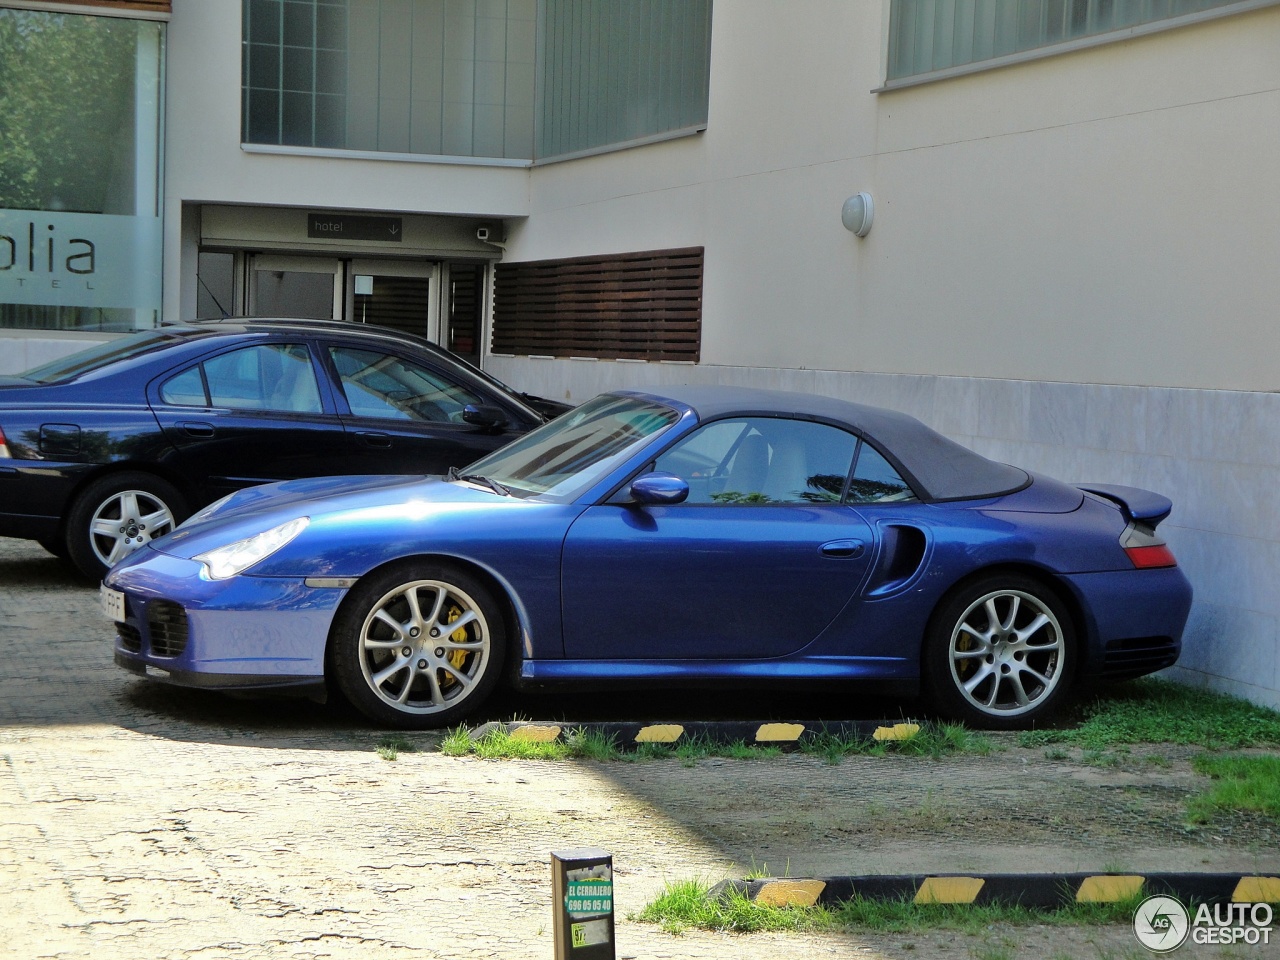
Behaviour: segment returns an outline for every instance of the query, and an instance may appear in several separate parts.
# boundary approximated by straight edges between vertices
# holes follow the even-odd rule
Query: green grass
[[[404,737],[393,735],[380,741],[376,748],[377,755],[385,761],[397,761],[400,752],[413,752],[416,744]]]
[[[450,756],[474,756],[485,759],[514,759],[623,761],[628,762],[673,758],[688,766],[710,757],[744,760],[754,760],[778,757],[789,747],[774,743],[718,742],[704,736],[683,738],[674,744],[642,742],[627,750],[614,739],[586,728],[570,728],[557,740],[544,743],[525,741],[502,729],[495,729],[479,737],[464,728],[456,728],[447,732],[440,745],[441,752]],[[991,739],[957,724],[935,724],[921,723],[921,731],[911,739],[879,742],[869,738],[823,733],[803,738],[791,748],[805,754],[821,756],[830,763],[839,763],[845,756],[876,756],[899,755],[937,758],[959,754],[987,755],[994,749]]]
[[[1204,793],[1192,798],[1188,806],[1188,818],[1194,823],[1206,823],[1219,813],[1226,811],[1249,811],[1261,813],[1280,820],[1280,755],[1205,754],[1193,758],[1194,769],[1214,780],[1212,787]]]
[[[1280,745],[1280,713],[1235,698],[1164,681],[1148,679],[1120,685],[1104,695],[1078,706],[1073,722],[1056,728],[1023,732],[1018,739],[1021,746],[1072,745],[1096,752],[1137,743],[1169,743],[1219,749]]]
[[[731,890],[721,899],[707,896],[712,885],[698,879],[669,882],[660,895],[633,918],[661,925],[667,932],[677,934],[691,928],[731,932],[860,930],[890,933],[912,933],[942,928],[972,934],[983,934],[996,924],[1015,926],[1044,925],[1091,925],[1130,922],[1141,895],[1114,903],[1082,903],[1047,911],[1014,906],[918,904],[905,900],[881,901],[857,897],[833,907],[778,907],[758,905],[739,891]]]

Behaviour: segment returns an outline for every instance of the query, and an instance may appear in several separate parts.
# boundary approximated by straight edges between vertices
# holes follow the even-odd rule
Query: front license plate
[[[100,600],[103,614],[107,619],[117,622],[122,622],[126,620],[125,609],[125,595],[121,592],[114,590],[102,585],[100,589]]]

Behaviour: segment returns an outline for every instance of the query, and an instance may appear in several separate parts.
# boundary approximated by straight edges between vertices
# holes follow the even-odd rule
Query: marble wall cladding
[[[1169,672],[1183,680],[1280,708],[1280,527],[1280,394],[809,370],[670,364],[618,363],[493,357],[485,365],[498,376],[528,392],[580,401],[608,388],[717,383],[806,391],[903,410],[991,458],[1070,481],[1126,484],[1158,490],[1174,499],[1174,512],[1161,528],[1197,593],[1180,665]]]

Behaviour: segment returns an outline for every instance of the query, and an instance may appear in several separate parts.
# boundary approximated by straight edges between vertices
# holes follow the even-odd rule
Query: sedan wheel
[[[506,642],[501,612],[483,584],[462,572],[424,564],[385,572],[361,582],[348,597],[334,622],[330,648],[330,667],[341,691],[359,710],[374,721],[407,728],[441,727],[473,711],[487,696],[499,679]]]
[[[91,579],[100,580],[111,566],[152,540],[172,531],[185,514],[184,499],[171,484],[153,475],[131,472],[104,477],[89,485],[76,500],[68,514],[66,528],[67,555],[79,570]]]
[[[947,716],[987,728],[1014,729],[1025,727],[1051,713],[1067,694],[1075,664],[1074,636],[1069,616],[1056,596],[1039,582],[1026,577],[1004,577],[982,580],[944,602],[936,614],[925,645],[923,671],[938,710]]]

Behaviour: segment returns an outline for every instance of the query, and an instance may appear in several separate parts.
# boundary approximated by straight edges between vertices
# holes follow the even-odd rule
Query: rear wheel
[[[376,723],[411,729],[422,729],[446,726],[473,712],[486,698],[500,679],[506,642],[501,610],[488,588],[475,577],[449,566],[424,562],[398,566],[366,578],[353,589],[335,618],[330,637],[330,671],[339,689],[355,707]]]
[[[923,648],[922,673],[937,710],[945,716],[989,729],[1022,729],[1050,715],[1067,696],[1075,668],[1076,646],[1073,626],[1064,605],[1048,587],[1029,577],[1011,574],[982,578],[946,599],[934,614]]]
[[[103,477],[88,485],[76,499],[67,515],[66,530],[66,555],[78,570],[91,579],[100,581],[110,567],[143,545],[173,530],[186,514],[185,500],[174,486],[161,478],[143,472],[126,472]]]

